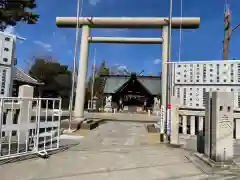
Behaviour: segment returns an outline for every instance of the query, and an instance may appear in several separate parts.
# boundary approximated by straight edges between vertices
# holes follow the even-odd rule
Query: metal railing
[[[10,97],[0,98],[0,160],[12,158],[36,153],[40,155],[44,155],[49,151],[54,150],[59,148],[61,108],[61,99],[53,98],[32,98]]]

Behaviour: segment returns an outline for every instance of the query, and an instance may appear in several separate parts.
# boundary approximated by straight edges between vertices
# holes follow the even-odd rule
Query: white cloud
[[[48,51],[50,51],[48,52],[52,51],[52,45],[41,41],[35,40],[34,43],[42,47]]]
[[[128,66],[116,64],[114,65],[110,68],[110,71],[115,74],[129,74],[130,72],[128,68],[126,67]]]
[[[99,1],[101,0],[89,0],[89,3],[94,6],[98,4],[97,3],[101,2]]]
[[[156,59],[155,59],[153,63],[156,64],[160,64],[161,60],[158,58]]]
[[[7,28],[3,31],[10,34],[15,34],[15,27],[13,26],[7,26]]]
[[[117,67],[119,70],[127,70],[127,67],[123,65],[121,65]]]

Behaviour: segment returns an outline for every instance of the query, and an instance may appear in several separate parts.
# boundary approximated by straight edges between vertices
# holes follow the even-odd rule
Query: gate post
[[[20,102],[20,110],[18,118],[18,122],[17,122],[20,126],[22,125],[26,127],[28,127],[27,125],[30,123],[32,114],[32,101],[34,88],[31,86],[27,85],[23,85],[19,87],[19,91],[18,96],[20,99],[19,104]],[[19,144],[25,144],[28,139],[29,133],[29,129],[28,129],[25,128],[18,131],[20,137],[19,138]],[[24,99],[25,97],[27,99]],[[21,99],[22,97],[23,99]]]
[[[164,108],[165,106],[165,112],[167,109],[167,75],[168,63],[167,65],[168,57],[168,26],[164,26],[162,29],[162,35],[163,39],[162,48],[162,65],[161,63],[162,68],[161,83],[161,94],[162,104]]]
[[[81,121],[84,120],[84,110],[85,92],[85,84],[87,75],[88,61],[89,46],[88,39],[90,33],[90,29],[89,26],[85,25],[82,28],[82,33],[81,42],[80,53],[79,66],[78,71],[77,84],[75,101],[74,116],[76,119]]]
[[[233,128],[234,130],[233,123],[233,118],[234,96],[233,92],[213,92],[212,95],[212,115],[211,142],[213,147],[212,148],[212,156],[211,158],[216,161],[231,161],[233,157]]]
[[[205,93],[206,98],[205,115],[205,123],[204,123],[205,125],[204,132],[205,130],[204,135],[204,154],[209,157],[210,157],[211,141],[210,142],[211,134],[211,124],[212,118],[211,113],[212,103],[211,92],[206,92],[208,93]]]
[[[171,101],[172,106],[171,113],[171,123],[170,128],[171,126],[170,140],[170,144],[177,145],[179,144],[179,115],[178,111],[179,105],[179,100],[176,96],[172,96]]]
[[[212,92],[212,96],[209,91],[208,96],[208,100],[206,108],[206,112],[205,133],[205,155],[209,157],[213,160],[217,162],[226,161],[231,161],[233,157],[233,118],[234,96],[232,92]]]

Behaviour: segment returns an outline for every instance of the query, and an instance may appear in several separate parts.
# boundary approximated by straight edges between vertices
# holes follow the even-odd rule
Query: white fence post
[[[199,122],[198,123],[199,127],[198,128],[199,132],[202,131],[203,131],[204,120],[203,116],[199,116],[199,120],[198,118]]]
[[[14,110],[10,109],[11,110],[7,109],[6,110],[3,108],[3,114],[4,113],[6,113],[6,127],[12,126],[14,123],[13,121],[14,117]],[[10,130],[6,130],[5,132],[5,136],[7,136],[7,137],[12,135],[12,131]],[[6,103],[3,99],[3,107],[5,106]],[[13,104],[12,101],[11,103]]]
[[[191,135],[195,135],[195,116],[190,116],[190,133]]]
[[[236,119],[235,124],[235,129],[236,139],[240,139],[240,119]]]
[[[26,127],[27,128],[21,128],[18,133],[19,137],[20,144],[25,144],[28,139],[29,134],[29,130],[27,130],[28,125],[31,121],[32,111],[32,103],[31,99],[33,98],[33,94],[34,88],[31,86],[27,85],[23,85],[19,87],[19,93],[18,97],[23,99],[19,99],[20,106],[20,110],[18,118],[18,120],[17,124],[20,124]],[[30,99],[27,99],[28,97]],[[26,99],[24,99],[25,97]]]
[[[185,116],[182,116],[182,132],[183,134],[187,134],[187,116],[183,115]]]

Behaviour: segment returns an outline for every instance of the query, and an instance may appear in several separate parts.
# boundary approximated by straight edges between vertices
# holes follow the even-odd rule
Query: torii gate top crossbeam
[[[83,25],[87,25],[91,28],[160,28],[169,24],[169,18],[167,17],[114,17],[80,17],[79,20],[79,26],[82,27]],[[188,29],[192,29],[199,28],[200,24],[200,18],[198,17],[182,17],[184,18],[177,17],[173,17],[172,20],[172,28],[178,29],[179,28]],[[58,27],[67,28],[75,28],[77,23],[77,18],[75,17],[57,17],[56,20],[56,24]]]

